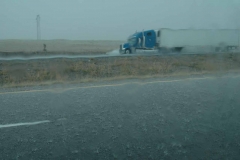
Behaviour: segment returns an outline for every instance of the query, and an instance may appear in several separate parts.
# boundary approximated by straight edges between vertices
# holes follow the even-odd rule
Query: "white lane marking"
[[[68,119],[65,118],[61,118],[56,120],[58,120],[59,121],[63,121]]]
[[[33,122],[23,123],[9,124],[4,125],[0,125],[0,129],[3,128],[15,127],[22,126],[36,125],[44,123],[48,123],[51,121],[47,120],[46,120],[44,121]]]

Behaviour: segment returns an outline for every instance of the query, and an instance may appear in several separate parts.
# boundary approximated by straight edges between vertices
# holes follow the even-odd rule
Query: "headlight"
[[[125,50],[125,47],[124,49],[123,44],[121,44],[120,47],[121,50]]]

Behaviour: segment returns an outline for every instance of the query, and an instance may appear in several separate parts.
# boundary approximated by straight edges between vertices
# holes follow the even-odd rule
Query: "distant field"
[[[108,52],[115,49],[118,49],[120,44],[123,42],[121,41],[113,41],[105,40],[97,41],[91,40],[93,41],[75,40],[24,40],[0,40],[0,54],[6,54],[10,53],[17,54],[19,53],[24,54],[38,53],[38,54],[42,53],[44,48],[42,44],[46,44],[46,48],[48,53],[61,54],[92,54],[99,54]]]

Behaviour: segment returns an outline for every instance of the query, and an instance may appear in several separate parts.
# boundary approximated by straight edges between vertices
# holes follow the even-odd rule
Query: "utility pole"
[[[37,40],[40,40],[41,39],[41,35],[40,22],[40,15],[37,15],[36,19],[37,23]]]
[[[238,27],[238,51],[240,51],[240,27]]]

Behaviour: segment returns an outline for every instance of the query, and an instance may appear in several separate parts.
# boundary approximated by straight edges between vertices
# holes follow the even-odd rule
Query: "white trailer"
[[[168,29],[160,29],[158,30],[157,31],[157,48],[162,49],[172,49],[180,51],[184,48],[187,47],[210,47],[215,48],[216,51],[220,51],[220,50],[224,51],[231,50],[236,50],[239,46],[239,30],[229,29],[214,29],[210,30],[208,29],[182,29],[178,30]]]

